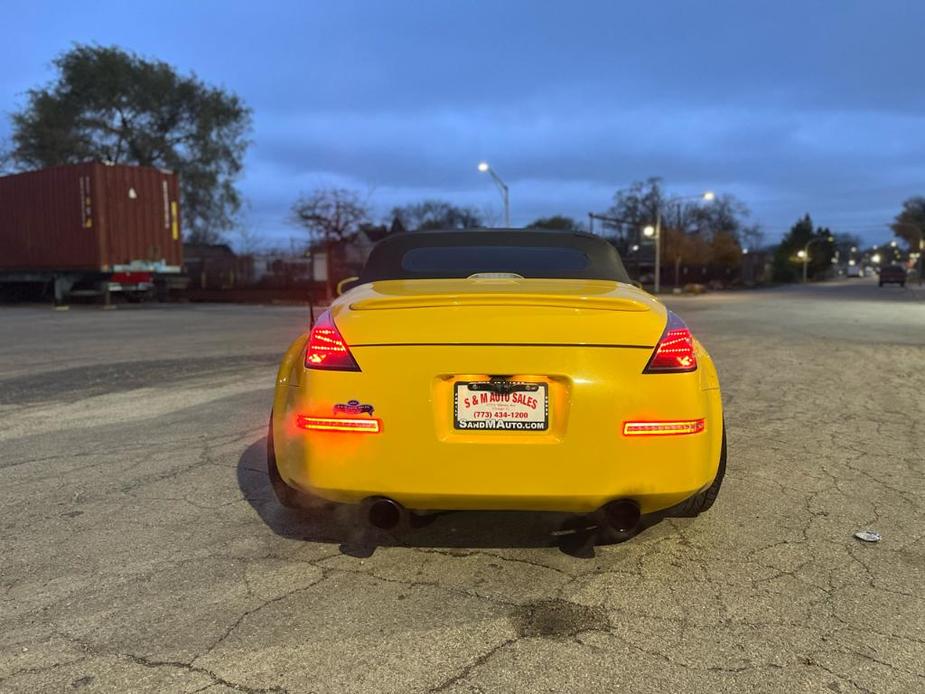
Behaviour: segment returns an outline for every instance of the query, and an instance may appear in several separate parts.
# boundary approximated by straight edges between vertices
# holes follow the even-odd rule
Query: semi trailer
[[[176,172],[150,167],[88,162],[49,168],[0,177],[0,290],[10,295],[39,294],[52,298],[57,306],[66,303],[71,296],[97,296],[108,305],[112,293],[120,293],[130,300],[163,299],[186,288],[188,280],[183,271],[178,180]]]

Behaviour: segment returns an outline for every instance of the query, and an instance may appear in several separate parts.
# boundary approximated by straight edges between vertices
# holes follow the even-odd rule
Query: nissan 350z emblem
[[[341,413],[354,415],[357,414],[367,414],[372,415],[374,410],[373,405],[369,404],[361,403],[357,400],[351,400],[346,403],[339,403],[334,405],[333,410],[336,413]]]

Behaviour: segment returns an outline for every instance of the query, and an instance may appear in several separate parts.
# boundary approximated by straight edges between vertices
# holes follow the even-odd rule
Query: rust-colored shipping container
[[[178,177],[173,173],[148,167],[83,163],[0,177],[0,271],[77,271],[114,272],[143,269],[158,272],[179,272],[182,264],[182,243],[180,231]]]

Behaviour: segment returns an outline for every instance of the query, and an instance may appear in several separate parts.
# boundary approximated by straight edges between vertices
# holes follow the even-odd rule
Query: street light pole
[[[661,210],[659,206],[656,213],[656,221],[654,237],[655,243],[655,264],[654,287],[654,291],[657,296],[660,292],[660,277],[661,261],[660,257],[661,237]]]
[[[809,266],[809,244],[813,242],[811,238],[808,243],[803,247],[803,284],[806,284],[806,279],[807,269]]]
[[[504,211],[504,224],[505,228],[510,228],[510,218],[509,191],[508,187],[487,162],[480,162],[478,166],[478,170],[483,173],[489,173],[502,195]]]
[[[647,227],[643,232],[648,236],[652,236],[654,240],[655,250],[654,293],[658,294],[660,290],[661,248],[661,205],[657,205],[655,227]],[[666,202],[666,204],[678,203],[687,200],[703,200],[711,203],[715,198],[715,193],[708,191],[700,195],[669,198]]]
[[[807,283],[808,277],[809,248],[812,243],[823,240],[822,237],[813,237],[805,245],[802,253],[803,267],[802,283]],[[825,239],[831,243],[834,239],[830,236]]]

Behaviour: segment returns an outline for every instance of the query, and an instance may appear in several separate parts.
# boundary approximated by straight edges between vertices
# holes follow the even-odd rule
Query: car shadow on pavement
[[[373,528],[359,515],[359,506],[329,505],[297,510],[283,508],[276,499],[267,474],[266,436],[249,446],[240,457],[237,468],[237,481],[242,494],[264,523],[280,536],[304,541],[337,544],[345,555],[368,557],[380,546],[474,549],[483,548],[531,548],[556,547],[567,554],[582,558],[593,558],[595,546],[617,544],[632,538],[663,520],[667,514],[645,515],[633,533],[601,532],[588,517],[565,513],[510,511],[481,511],[445,512],[412,517],[409,524],[399,530],[385,531]]]

